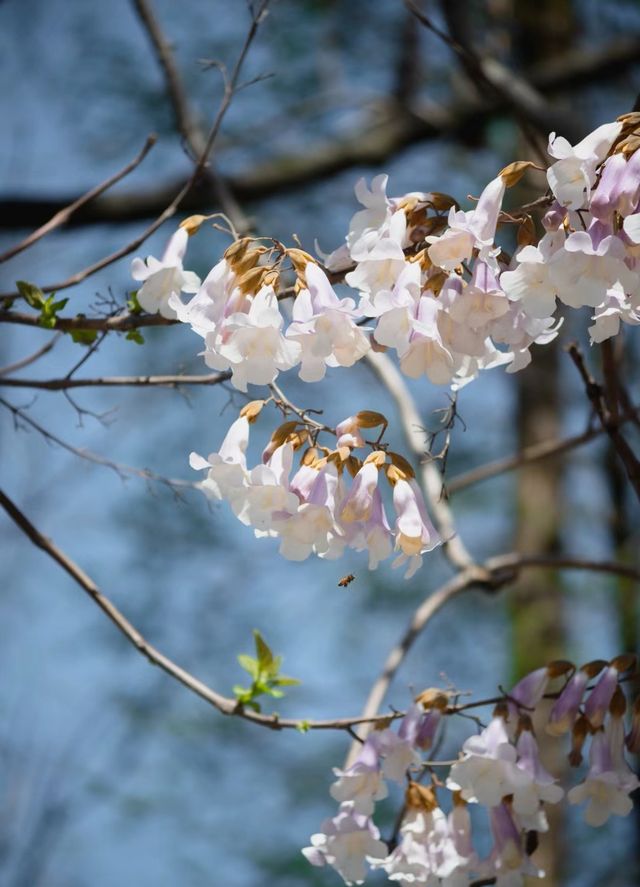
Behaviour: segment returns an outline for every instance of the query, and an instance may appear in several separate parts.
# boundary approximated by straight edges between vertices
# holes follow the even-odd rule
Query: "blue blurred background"
[[[348,747],[343,733],[273,733],[219,715],[139,657],[74,583],[3,517],[0,521],[0,882],[7,887],[173,887],[336,884],[336,873],[312,869],[298,852],[334,805],[326,790]],[[178,496],[163,483],[127,477],[63,450],[0,408],[2,485],[45,534],[78,561],[153,644],[222,693],[244,679],[235,655],[251,651],[254,627],[285,657],[284,670],[303,681],[271,710],[302,718],[357,714],[385,656],[419,602],[451,573],[437,551],[409,583],[386,565],[369,575],[363,556],[351,553],[341,562],[285,563],[273,541],[259,540],[232,518],[225,504],[211,507],[194,491]],[[83,192],[131,159],[152,130],[159,143],[137,171],[113,191],[125,199],[187,176],[191,164],[176,135],[162,77],[141,25],[128,0],[99,4],[73,0],[4,0],[0,5],[0,120],[0,199],[66,198]],[[238,93],[225,122],[216,158],[219,170],[242,181],[272,157],[306,156],[363,128],[393,102],[434,110],[475,98],[449,49],[415,23],[398,0],[276,0],[248,58],[245,79],[271,74]],[[177,391],[162,389],[81,389],[71,403],[60,393],[2,389],[1,395],[66,442],[121,463],[192,481],[187,454],[215,450],[242,401],[226,386]],[[352,188],[357,177],[389,172],[391,194],[436,189],[466,198],[524,149],[509,114],[488,114],[452,137],[420,139],[373,165],[357,158],[341,171],[243,205],[256,231],[328,250],[340,244],[355,206]],[[448,681],[481,697],[516,676],[519,661],[507,591],[493,598],[474,591],[456,600],[427,627],[395,682],[389,702],[404,707],[412,691]],[[520,3],[466,3],[465,19],[479,52],[516,62],[525,73],[533,62],[513,35],[519,15],[534,7],[570,23],[570,38],[551,25],[549,41],[565,41],[551,60],[562,68],[562,53],[596,53],[639,34],[638,2]],[[154,5],[198,114],[208,122],[221,99],[220,75],[198,61],[218,58],[232,64],[248,27],[247,10],[241,0],[157,0]],[[562,510],[557,550],[596,557],[632,556],[637,540],[614,534],[615,501],[607,471],[607,448],[600,440],[575,453],[560,475]],[[610,658],[636,637],[636,613],[614,580],[588,573],[549,577],[557,595],[557,622],[566,659]],[[459,408],[467,428],[456,427],[448,469],[450,476],[515,450],[519,391],[513,378],[494,370],[461,392]],[[44,284],[65,277],[134,238],[145,221],[99,223],[57,232],[0,268],[0,290],[11,290],[18,278]],[[594,832],[582,828],[578,811],[570,810],[558,884],[636,884],[634,817]],[[145,330],[145,346],[110,335],[79,375],[203,372],[198,341],[187,328]],[[512,549],[518,515],[515,474],[472,487],[453,499],[460,533],[478,559]],[[639,64],[627,64],[549,95],[553,108],[583,133],[631,108],[640,87]],[[396,414],[364,365],[349,372],[332,371],[313,389],[287,377],[282,384],[295,402],[323,408],[330,424],[364,407]],[[126,259],[71,290],[68,311],[85,311],[110,294],[121,303],[133,287]],[[562,394],[561,433],[582,431],[588,415],[571,369],[561,358],[557,384]],[[0,342],[0,363],[9,364],[43,344],[51,333],[8,325]],[[63,377],[84,353],[65,336],[46,357],[20,376]],[[188,266],[204,277],[228,241],[204,229],[190,244]],[[426,383],[413,386],[426,426],[434,427],[447,393]],[[471,725],[451,723],[441,754],[451,757]],[[160,255],[174,222],[151,237],[140,253]],[[0,251],[23,236],[7,214],[0,233]],[[272,416],[260,420],[253,434],[265,440]],[[346,591],[336,581],[349,571],[358,578]],[[627,527],[638,517],[622,498]],[[402,449],[401,433],[392,426],[391,439]],[[105,417],[79,416],[77,406]]]

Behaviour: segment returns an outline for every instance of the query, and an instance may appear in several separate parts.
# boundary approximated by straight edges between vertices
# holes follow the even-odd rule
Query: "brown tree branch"
[[[194,157],[200,156],[206,148],[204,133],[195,118],[169,43],[166,39],[151,6],[150,0],[132,0],[132,4],[149,39],[159,65],[163,73],[167,92],[174,114],[177,129]],[[206,171],[206,178],[210,182],[217,203],[239,233],[243,233],[249,230],[249,223],[224,179],[219,175],[214,164],[210,163]]]
[[[46,343],[31,354],[12,363],[0,368],[0,377],[8,375],[16,371],[24,368],[36,362],[42,357],[51,351],[62,335],[62,332],[56,332]]]
[[[540,442],[524,448],[520,453],[493,461],[457,475],[446,481],[446,489],[448,494],[452,495],[477,483],[503,474],[539,460],[561,454],[589,442],[605,433],[605,429],[600,426],[587,429],[585,432],[565,438]],[[627,422],[636,420],[640,411],[640,406],[630,405],[630,408],[620,415],[617,421],[618,426]]]
[[[420,472],[422,484],[441,536],[444,541],[443,547],[445,554],[452,565],[458,569],[473,567],[473,560],[456,530],[452,512],[443,495],[443,480],[439,470],[433,461],[426,461],[426,434],[421,417],[404,379],[397,367],[386,354],[370,351],[365,357],[376,375],[395,401],[406,440],[411,453],[420,463]]]
[[[316,720],[286,718],[258,713],[243,708],[236,701],[217,692],[171,660],[149,643],[135,627],[102,591],[88,574],[50,540],[41,533],[10,498],[0,489],[0,505],[31,542],[59,564],[86,593],[136,650],[174,679],[225,715],[233,715],[270,729],[312,729],[316,730],[337,729],[349,730],[356,725],[380,723],[403,716],[401,712],[380,716],[361,716]],[[416,636],[433,616],[451,599],[466,588],[475,585],[486,587],[486,579],[471,568],[451,580],[430,596],[416,612],[400,645],[405,648],[395,668],[390,668],[391,654],[385,665],[385,678],[387,686]],[[495,589],[509,580],[504,572],[500,577],[500,566],[490,581]],[[595,569],[598,565],[581,566],[576,560],[573,569]],[[523,564],[521,566],[540,566],[540,564]],[[484,701],[477,701],[476,705],[482,705]]]
[[[193,489],[198,488],[198,484],[190,481],[179,479],[171,479],[145,468],[138,468],[117,462],[87,449],[74,446],[47,429],[29,415],[25,410],[20,408],[0,397],[0,405],[9,411],[13,416],[16,427],[20,427],[20,422],[28,426],[38,433],[49,443],[54,444],[72,455],[113,471],[122,479],[128,476],[133,476],[166,485],[176,493],[184,489]]]
[[[57,316],[55,330],[63,332],[69,332],[75,330],[93,330],[105,332],[124,332],[145,327],[168,326],[178,324],[178,320],[165,318],[158,314],[153,315],[124,313],[108,317],[88,317],[80,316],[64,318]],[[42,328],[38,314],[13,311],[0,311],[0,323],[9,323]]]
[[[60,282],[42,287],[43,293],[57,292],[74,286],[101,270],[135,251],[166,221],[174,215],[207,166],[212,149],[227,111],[237,90],[240,73],[248,52],[257,32],[258,28],[266,13],[269,0],[261,0],[252,16],[250,27],[232,72],[225,82],[225,90],[216,116],[205,143],[204,148],[195,165],[191,175],[157,217],[143,232],[121,248],[79,271]],[[3,300],[20,298],[20,293],[0,295]]]
[[[387,100],[381,101],[376,120],[346,138],[311,146],[302,154],[286,154],[225,179],[232,194],[241,202],[253,202],[305,186],[356,166],[381,164],[408,146],[431,139],[463,136],[489,118],[505,112],[509,105],[503,100],[484,97],[455,102],[446,106],[426,105],[421,108],[414,105],[412,113]],[[579,50],[564,55],[562,59],[531,68],[528,83],[542,94],[583,87],[588,83],[616,76],[640,60],[640,39],[632,37],[615,41],[603,49]],[[154,191],[122,196],[108,195],[94,202],[72,217],[71,224],[122,223],[152,218],[160,213],[183,183],[168,183]],[[25,198],[8,196],[0,201],[0,227],[34,227],[74,199]],[[200,182],[193,185],[180,204],[184,212],[209,212],[216,203],[210,184]]]
[[[575,342],[568,346],[568,352],[580,374],[585,387],[585,392],[597,415],[603,429],[610,439],[624,467],[628,478],[639,500],[640,498],[640,462],[620,430],[620,422],[612,416],[607,404],[603,388],[595,380],[588,370],[581,350]]]
[[[78,198],[67,206],[61,209],[44,224],[18,243],[0,255],[0,263],[4,262],[27,249],[43,237],[67,223],[73,214],[127,176],[140,165],[157,140],[154,134],[148,136],[144,146],[136,157],[122,169]]]
[[[0,378],[0,386],[38,389],[54,391],[85,387],[161,387],[176,388],[187,386],[215,385],[228,380],[231,376],[230,371],[201,375],[157,375],[100,377],[92,378],[71,378],[67,377],[39,380],[10,378],[8,379]]]

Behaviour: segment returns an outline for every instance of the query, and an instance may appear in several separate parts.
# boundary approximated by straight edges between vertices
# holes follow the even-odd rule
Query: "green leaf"
[[[296,723],[296,730],[302,734],[307,734],[310,730],[310,723],[305,720]]]
[[[253,632],[257,657],[258,662],[262,670],[269,671],[272,667],[274,662],[272,651],[262,637],[260,633],[256,628]]]
[[[74,342],[82,345],[89,346],[93,344],[97,337],[97,330],[86,329],[76,329],[69,331],[71,337]]]
[[[274,683],[278,686],[296,686],[301,684],[301,681],[298,679],[282,675],[282,676],[278,675],[274,680]]]
[[[258,662],[254,658],[244,654],[238,654],[237,659],[242,668],[250,674],[253,679],[258,678],[259,669]]]
[[[126,340],[135,342],[135,343],[140,345],[144,344],[144,339],[142,335],[138,329],[133,329],[128,331],[125,337]]]
[[[134,290],[129,292],[129,298],[126,303],[126,306],[130,314],[139,314],[143,313],[143,310],[139,303],[137,296],[138,290]]]
[[[15,283],[20,294],[28,303],[31,307],[40,308],[45,300],[43,291],[37,286],[26,281],[19,280]]]

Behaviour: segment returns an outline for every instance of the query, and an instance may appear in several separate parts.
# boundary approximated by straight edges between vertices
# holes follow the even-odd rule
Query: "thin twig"
[[[198,489],[198,484],[190,481],[168,478],[154,472],[149,469],[139,468],[116,462],[92,451],[74,446],[47,429],[34,419],[23,409],[14,405],[0,397],[0,405],[11,412],[18,427],[20,422],[26,424],[43,437],[48,442],[56,445],[77,457],[114,471],[122,479],[128,476],[133,476],[166,485],[176,493],[183,489]]]
[[[424,462],[426,443],[425,431],[420,416],[404,379],[395,365],[388,356],[380,352],[370,351],[366,357],[370,366],[394,399],[408,446],[414,457],[422,462],[420,469],[422,484],[444,543],[444,552],[453,566],[459,568],[465,568],[473,566],[473,560],[456,530],[451,509],[442,496],[443,482],[441,475],[434,462]]]
[[[623,564],[567,558],[521,555],[516,552],[490,558],[479,566],[471,566],[461,570],[451,579],[427,597],[415,611],[400,639],[387,656],[381,672],[373,684],[362,711],[362,716],[371,719],[379,712],[392,680],[418,637],[437,613],[455,597],[471,589],[480,589],[494,593],[505,587],[514,583],[523,569],[551,569],[584,571],[624,576],[640,582],[640,570]],[[455,707],[459,710],[500,701],[491,699]],[[356,751],[352,745],[345,767],[352,762]]]
[[[167,92],[174,114],[177,128],[193,156],[198,158],[205,149],[205,136],[194,115],[169,43],[166,39],[158,21],[154,14],[149,0],[132,0],[133,6],[148,36],[159,65],[163,73]],[[249,223],[225,180],[219,175],[214,165],[210,164],[206,172],[212,184],[219,205],[232,222],[235,229],[242,233],[249,229]]]
[[[234,699],[223,696],[182,668],[151,645],[101,590],[88,574],[50,540],[42,534],[4,492],[0,489],[0,504],[16,524],[34,544],[60,565],[90,597],[131,644],[154,665],[159,667],[173,678],[210,704],[223,714],[237,716],[262,726],[277,730],[284,729],[340,729],[347,730],[355,725],[368,722],[361,717],[310,721],[303,719],[281,718],[277,715],[266,715],[245,709]],[[374,722],[388,720],[389,716],[375,718]]]
[[[23,379],[0,379],[0,386],[10,387],[30,388],[54,391],[85,387],[162,387],[177,388],[184,386],[216,385],[230,379],[231,372],[224,372],[201,375],[165,375],[97,377],[93,378],[59,378],[39,380]]]
[[[267,715],[244,709],[236,700],[223,696],[182,668],[151,645],[101,590],[93,580],[74,561],[38,530],[10,498],[0,489],[0,504],[15,523],[34,544],[60,565],[91,598],[132,645],[154,665],[158,666],[170,676],[225,715],[233,715],[274,730],[289,729],[319,730],[334,729],[350,730],[354,726],[388,722],[403,717],[403,712],[370,716],[362,715],[353,717],[312,720],[301,718],[281,718],[277,715]],[[454,596],[464,590],[462,577],[458,576],[448,582],[432,595],[416,612],[410,626],[419,630]],[[469,568],[464,578],[470,588],[474,584],[486,585],[485,579]],[[416,635],[414,630],[411,640],[404,642],[410,646]],[[476,705],[490,704],[485,700],[479,700]],[[576,561],[575,569],[580,568]]]
[[[124,332],[145,327],[166,326],[174,325],[180,322],[176,319],[168,319],[159,314],[152,315],[125,313],[107,317],[93,317],[78,316],[65,318],[57,316],[55,329],[64,332],[75,330],[93,330],[111,332]],[[27,326],[42,328],[39,315],[13,311],[0,311],[0,323],[9,323]]]
[[[45,355],[52,349],[62,336],[62,332],[56,332],[50,340],[31,354],[13,363],[0,368],[0,378],[31,365],[36,362]]]
[[[66,207],[57,212],[51,219],[30,234],[23,240],[0,255],[0,263],[4,262],[27,249],[43,237],[65,224],[76,211],[100,195],[127,176],[140,165],[157,140],[156,134],[151,134],[147,138],[143,147],[136,157],[118,172],[88,191]]]
[[[588,428],[584,433],[560,439],[545,441],[525,447],[521,452],[477,467],[448,479],[446,483],[447,493],[451,495],[477,483],[500,475],[536,461],[566,452],[590,441],[604,434],[606,430],[601,427]],[[621,425],[627,422],[636,420],[640,411],[640,406],[630,405],[628,410],[619,416],[617,424]]]
[[[190,177],[156,219],[132,240],[119,249],[61,281],[41,287],[43,293],[57,292],[77,285],[96,273],[135,251],[157,230],[176,213],[183,200],[189,193],[198,180],[208,164],[210,154],[224,118],[237,89],[239,76],[248,52],[269,4],[269,0],[262,0],[253,16],[248,32],[232,72],[225,84],[225,89],[221,103],[202,152],[197,161]],[[9,298],[20,298],[20,293],[9,294]],[[0,316],[0,320],[6,320],[6,316]]]

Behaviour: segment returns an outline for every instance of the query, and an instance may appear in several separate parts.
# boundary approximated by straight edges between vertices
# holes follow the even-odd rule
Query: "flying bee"
[[[339,580],[338,585],[340,587],[346,588],[349,584],[355,580],[355,574],[348,574],[343,577]]]

